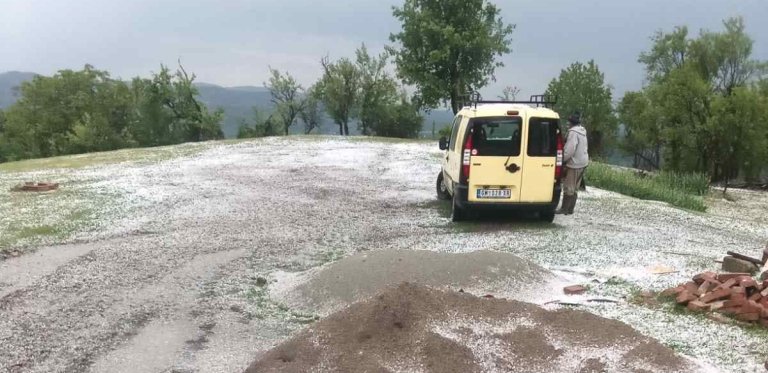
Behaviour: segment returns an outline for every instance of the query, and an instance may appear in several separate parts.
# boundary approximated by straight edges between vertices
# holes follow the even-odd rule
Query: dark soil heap
[[[404,283],[369,300],[357,303],[320,321],[260,357],[245,372],[353,372],[357,373],[412,372],[457,373],[476,372],[696,372],[692,364],[669,349],[620,322],[606,319],[581,311],[565,309],[548,311],[531,304],[510,300],[481,298],[465,293],[441,291],[410,283]]]

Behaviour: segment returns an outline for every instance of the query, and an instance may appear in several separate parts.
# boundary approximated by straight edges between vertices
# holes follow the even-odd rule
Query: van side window
[[[452,125],[452,127],[449,145],[448,146],[451,151],[455,151],[455,144],[459,129],[459,124],[460,124],[462,120],[462,116],[456,116]]]
[[[469,127],[472,129],[472,148],[477,151],[477,156],[503,156],[515,157],[520,155],[521,151],[521,141],[522,117],[491,117],[489,118],[476,118],[470,121]]]
[[[557,154],[557,139],[559,124],[558,120],[553,118],[541,118],[531,117],[529,121],[528,140],[527,155],[535,157],[555,157]]]

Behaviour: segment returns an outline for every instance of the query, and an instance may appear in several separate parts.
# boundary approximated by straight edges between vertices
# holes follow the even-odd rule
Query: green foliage
[[[241,125],[238,130],[237,138],[241,139],[248,138],[254,138],[280,135],[283,131],[282,124],[275,123],[274,118],[274,114],[266,118],[258,108],[254,107],[253,110],[253,123],[249,123],[243,119]]]
[[[619,169],[597,162],[592,162],[586,171],[586,177],[590,184],[596,187],[612,191],[640,199],[651,200],[666,202],[672,205],[691,210],[705,212],[706,208],[702,196],[708,188],[707,176],[699,174],[692,174],[688,175],[663,172],[657,175],[640,176],[633,172]]]
[[[271,74],[269,81],[264,84],[269,90],[272,97],[271,101],[275,106],[275,117],[284,130],[285,135],[289,135],[289,130],[304,108],[305,100],[300,95],[304,88],[287,72],[284,76],[276,69],[269,68]]]
[[[322,126],[323,117],[322,116],[321,99],[318,94],[316,86],[313,86],[308,89],[303,109],[299,112],[299,116],[305,125],[304,134],[308,135],[315,129],[319,130]]]
[[[380,132],[390,125],[381,122],[387,120],[389,108],[393,103],[398,101],[398,92],[397,82],[389,76],[385,70],[388,57],[385,53],[376,58],[369,56],[368,49],[364,45],[356,51],[357,62],[360,78],[359,121],[362,135],[368,136],[373,132]]]
[[[446,139],[450,138],[452,127],[449,125],[440,129],[438,133],[439,135],[439,137],[445,137]]]
[[[629,134],[624,149],[642,158],[650,153],[655,160],[663,153],[663,168],[678,172],[696,172],[708,174],[715,181],[728,180],[741,174],[754,179],[767,163],[766,149],[768,145],[768,103],[765,96],[765,83],[761,79],[768,71],[768,64],[751,58],[754,41],[746,34],[743,18],[731,18],[723,23],[725,30],[721,32],[702,31],[697,38],[689,39],[687,27],[678,27],[671,33],[658,32],[652,39],[653,44],[651,51],[640,54],[639,61],[647,66],[648,85],[640,92],[628,92],[619,108],[619,115]]]
[[[343,58],[332,64],[327,57],[321,59],[321,64],[324,70],[324,75],[316,85],[317,92],[329,115],[339,127],[339,131],[340,135],[349,135],[348,122],[357,115],[358,105],[358,97],[360,85],[360,72],[355,64],[347,58]]]
[[[627,153],[634,155],[633,167],[637,168],[657,170],[661,168],[661,148],[663,144],[663,136],[659,108],[651,101],[647,92],[641,91],[639,92],[627,92],[619,104],[617,109],[619,121],[625,125],[625,135],[619,146]]]
[[[97,151],[115,150],[124,147],[166,145],[184,142],[223,138],[221,127],[224,112],[219,109],[210,114],[203,104],[197,101],[198,89],[193,85],[194,75],[190,77],[182,67],[173,75],[166,66],[161,66],[161,72],[150,79],[134,78],[131,84],[111,79],[108,73],[86,65],[82,71],[63,70],[51,77],[36,76],[30,81],[21,84],[19,100],[5,112],[5,119],[0,132],[0,161],[5,161]]]
[[[496,58],[511,52],[511,34],[516,26],[505,24],[500,16],[500,9],[486,0],[406,0],[403,7],[393,7],[393,15],[403,24],[400,33],[390,35],[390,40],[399,44],[400,48],[388,47],[388,51],[394,55],[398,74],[405,84],[415,86],[418,106],[433,108],[442,103],[449,102],[454,113],[458,112],[461,96],[478,90],[487,85],[490,79],[494,79],[495,69],[504,65]]]
[[[606,147],[614,142],[616,135],[617,121],[612,104],[612,87],[604,83],[604,75],[593,60],[585,64],[577,62],[562,70],[558,78],[551,81],[545,94],[558,96],[558,103],[556,108],[562,119],[566,118],[576,111],[582,112],[582,123],[588,129],[589,143],[589,153],[593,156],[603,156]]]
[[[403,92],[400,102],[387,105],[372,129],[375,134],[379,136],[402,138],[411,138],[418,137],[423,125],[424,119],[422,115],[418,111],[417,107],[408,101],[405,94]]]

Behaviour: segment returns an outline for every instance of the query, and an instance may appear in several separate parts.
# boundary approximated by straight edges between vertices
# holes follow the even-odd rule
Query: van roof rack
[[[557,95],[548,95],[544,94],[540,95],[531,95],[529,101],[503,100],[483,100],[479,93],[475,92],[470,94],[464,95],[469,103],[469,107],[477,108],[478,104],[521,104],[534,105],[537,107],[541,107],[553,109],[557,103],[558,97]]]

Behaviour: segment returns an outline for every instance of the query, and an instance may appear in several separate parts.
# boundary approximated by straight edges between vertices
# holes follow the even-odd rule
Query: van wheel
[[[454,193],[452,200],[451,217],[452,222],[457,222],[461,221],[465,219],[465,213],[458,203],[458,193]]]
[[[446,188],[443,181],[444,177],[443,176],[443,172],[441,171],[438,175],[436,184],[437,198],[440,200],[449,200],[451,197]]]
[[[547,211],[543,211],[539,212],[539,216],[541,220],[547,222],[551,223],[554,221],[555,215],[555,211],[551,210],[545,210]]]

